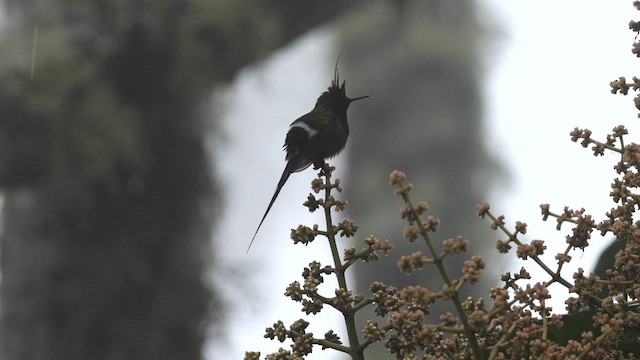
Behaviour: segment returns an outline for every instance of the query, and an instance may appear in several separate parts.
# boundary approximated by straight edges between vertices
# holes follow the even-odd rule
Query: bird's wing
[[[319,131],[309,122],[312,118],[311,113],[304,115],[292,123],[285,139],[284,147],[286,152],[287,168],[292,172],[298,172],[303,170],[310,166],[314,161],[305,156],[305,147],[309,145],[309,140],[318,135]]]

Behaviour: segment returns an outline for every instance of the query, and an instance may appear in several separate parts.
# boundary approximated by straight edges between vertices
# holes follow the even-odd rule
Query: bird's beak
[[[363,96],[355,98],[349,99],[350,103],[351,102],[362,99],[370,97],[372,95],[366,95],[364,96]]]

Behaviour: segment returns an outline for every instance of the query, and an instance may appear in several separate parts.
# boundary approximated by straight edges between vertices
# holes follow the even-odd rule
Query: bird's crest
[[[338,56],[335,64],[334,71],[334,78],[332,81],[331,85],[318,99],[318,103],[330,104],[334,104],[334,106],[338,104],[342,104],[341,108],[342,107],[346,110],[350,101],[346,94],[346,86],[345,88],[346,81],[343,81],[341,85],[340,83],[338,66],[342,51]]]
[[[346,100],[348,100],[348,98],[346,94],[346,86],[345,88],[346,81],[343,81],[341,85],[340,84],[339,73],[338,66],[340,58],[344,50],[344,48],[339,54],[336,61],[334,69],[334,80],[332,81],[332,85],[329,89],[329,92],[333,92],[337,95]]]
[[[330,87],[318,98],[316,106],[320,105],[329,106],[334,111],[340,113],[344,112],[345,114],[348,107],[351,102],[368,97],[369,95],[353,98],[349,98],[346,94],[346,81],[344,81],[340,84],[338,65],[342,52],[339,53],[334,69],[334,79],[333,79]]]

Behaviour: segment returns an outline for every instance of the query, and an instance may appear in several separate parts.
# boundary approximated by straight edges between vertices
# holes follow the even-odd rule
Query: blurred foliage
[[[45,154],[49,170],[53,172],[52,177],[62,176],[67,182],[72,180],[77,184],[87,184],[111,177],[110,173],[119,162],[135,160],[138,150],[140,128],[137,122],[138,117],[133,109],[119,101],[107,82],[101,81],[92,81],[93,70],[89,64],[83,64],[75,69],[65,62],[48,62],[38,69],[38,79],[33,81],[26,78],[27,74],[9,73],[4,84],[9,97],[19,99],[22,104],[20,117],[6,120],[20,122],[25,118],[40,119],[46,129],[48,140],[48,150]]]
[[[199,359],[210,318],[221,318],[223,313],[219,299],[202,280],[212,258],[209,233],[218,198],[205,147],[206,136],[215,135],[215,125],[203,117],[202,106],[218,84],[230,81],[241,68],[267,55],[351,6],[336,0],[310,3],[295,1],[113,0],[82,1],[78,0],[5,0],[7,23],[0,42],[0,183],[4,196],[0,330],[0,357],[10,359]]]
[[[578,342],[582,342],[582,333],[591,332],[594,338],[600,337],[602,333],[599,327],[595,326],[594,321],[594,317],[601,313],[601,310],[586,310],[575,313],[563,315],[561,317],[564,324],[562,328],[548,327],[549,334],[548,339],[561,345],[565,345],[571,340]],[[615,348],[624,354],[634,354],[638,352],[638,338],[640,338],[640,328],[625,328],[625,331]],[[637,306],[632,307],[637,309]]]

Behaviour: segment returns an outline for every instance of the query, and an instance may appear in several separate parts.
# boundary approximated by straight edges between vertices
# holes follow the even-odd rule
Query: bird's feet
[[[326,175],[332,176],[331,175],[332,173],[335,168],[335,167],[330,165],[329,163],[323,162],[322,166],[320,168],[319,176],[322,177]]]
[[[316,161],[313,163],[314,169],[315,170],[317,170],[325,167],[326,163],[324,160],[320,160],[322,161]]]

